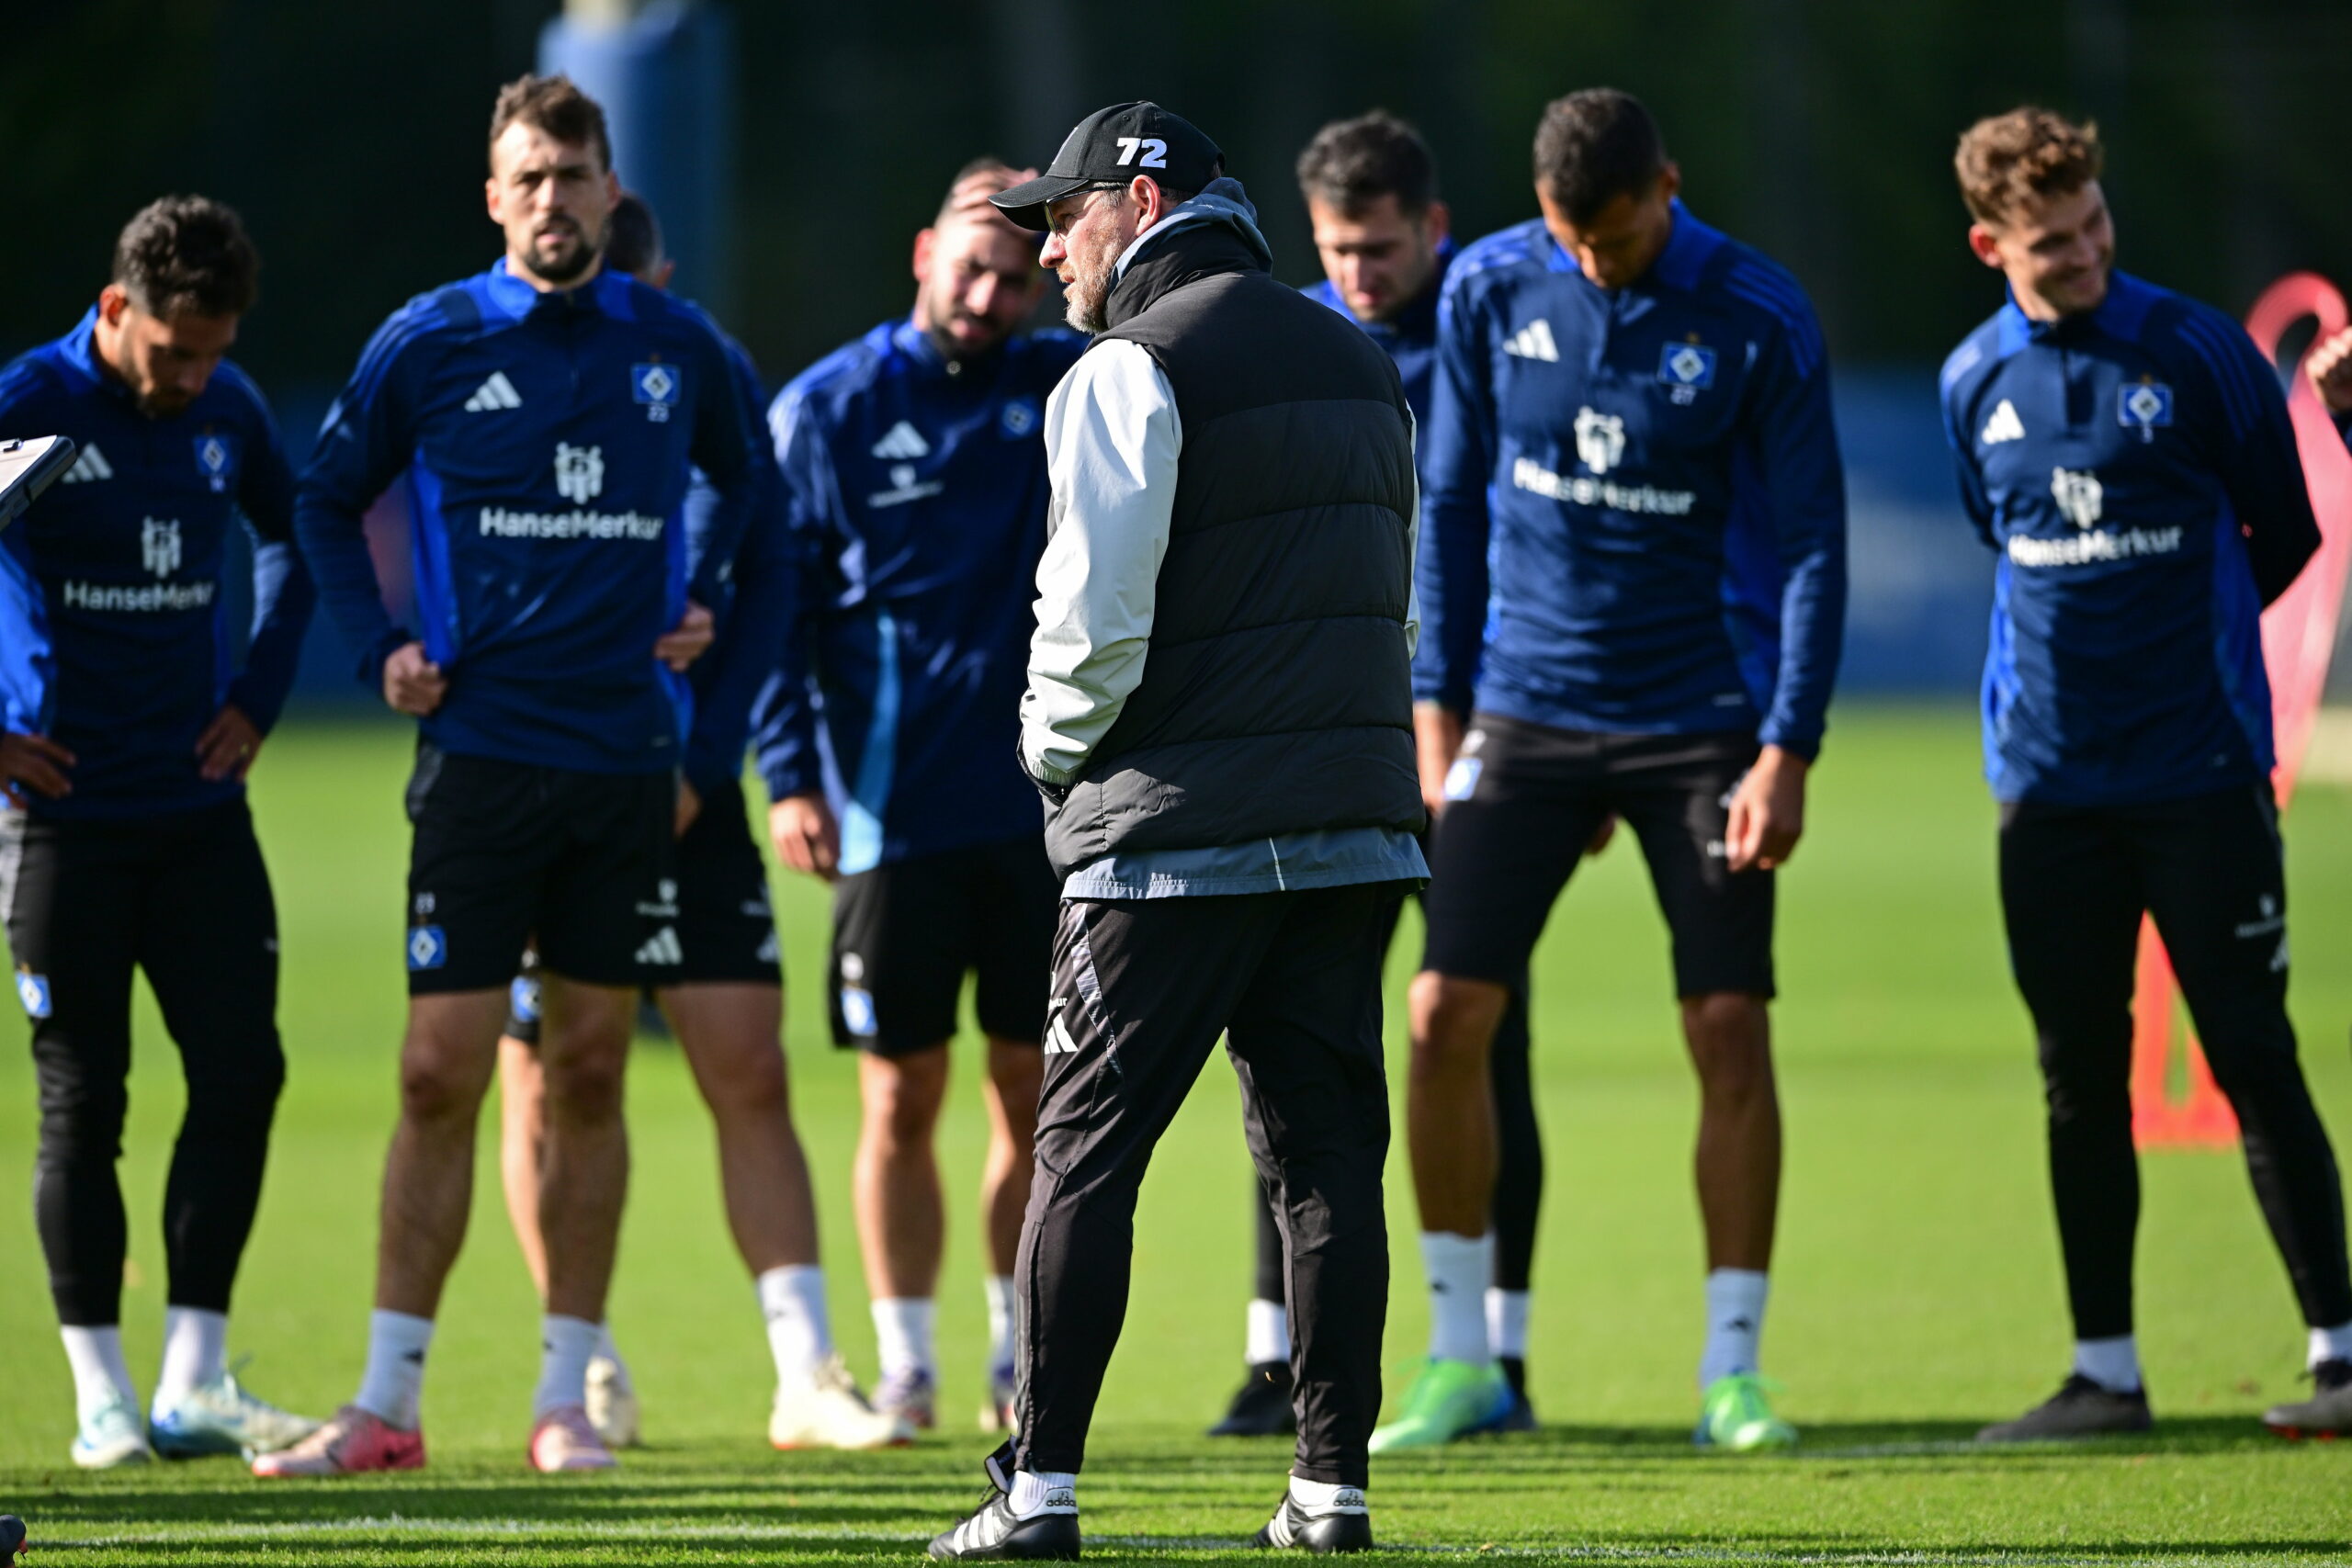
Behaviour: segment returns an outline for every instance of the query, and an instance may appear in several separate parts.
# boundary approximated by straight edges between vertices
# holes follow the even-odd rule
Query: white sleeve
[[[1047,402],[1045,433],[1052,498],[1046,546],[1037,571],[1036,621],[1021,711],[1021,757],[1031,776],[1048,784],[1069,784],[1114,722],[1142,677],[1155,614],[1157,577],[1168,545],[1182,433],[1171,386],[1146,349],[1124,339],[1091,347],[1062,379]]]

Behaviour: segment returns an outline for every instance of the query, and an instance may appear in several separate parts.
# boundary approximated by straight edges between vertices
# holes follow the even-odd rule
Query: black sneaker
[[[2275,1405],[2264,1415],[2265,1426],[2277,1434],[2290,1438],[2330,1438],[2352,1432],[2352,1360],[2332,1359],[2311,1369],[2310,1373],[2314,1388],[2311,1399]]]
[[[1251,1363],[1242,1386],[1237,1391],[1223,1419],[1208,1430],[1208,1436],[1259,1436],[1285,1435],[1295,1433],[1294,1390],[1291,1370],[1286,1362]]]
[[[1977,1441],[1990,1443],[2063,1440],[2150,1431],[2154,1421],[2143,1387],[2125,1393],[2114,1393],[2079,1373],[2071,1373],[2053,1396],[2014,1420],[1988,1426],[1977,1434]]]
[[[1052,1489],[1037,1510],[1023,1517],[1013,1514],[1009,1496],[992,1484],[978,1507],[958,1526],[931,1540],[927,1554],[934,1560],[1035,1560],[1077,1561],[1080,1555],[1080,1540],[1074,1491],[1065,1488]]]
[[[1296,1549],[1320,1554],[1368,1551],[1375,1545],[1363,1492],[1353,1488],[1340,1488],[1327,1509],[1310,1513],[1287,1493],[1268,1524],[1251,1540],[1252,1547]]]

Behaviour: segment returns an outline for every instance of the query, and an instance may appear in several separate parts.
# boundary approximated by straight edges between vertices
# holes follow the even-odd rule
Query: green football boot
[[[1693,1438],[1697,1445],[1738,1453],[1792,1449],[1799,1440],[1795,1428],[1774,1413],[1766,1395],[1781,1386],[1748,1371],[1717,1378],[1703,1392],[1702,1416]]]
[[[1431,1358],[1426,1361],[1405,1396],[1403,1412],[1397,1419],[1375,1429],[1370,1439],[1370,1452],[1376,1454],[1410,1449],[1438,1447],[1498,1419],[1508,1409],[1513,1396],[1497,1363]]]

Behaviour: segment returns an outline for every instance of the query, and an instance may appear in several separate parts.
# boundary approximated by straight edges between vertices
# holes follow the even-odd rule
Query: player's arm
[[[1784,321],[1761,366],[1751,429],[1753,451],[1775,528],[1782,576],[1780,658],[1770,706],[1759,729],[1760,756],[1734,795],[1726,838],[1727,863],[1733,870],[1771,869],[1788,859],[1803,832],[1806,773],[1819,750],[1840,652],[1847,595],[1845,490],[1831,404],[1826,347],[1809,310]]]
[[[796,575],[780,517],[773,465],[763,459],[749,523],[737,549],[731,584],[732,599],[725,633],[704,658],[693,725],[686,743],[684,772],[686,784],[704,796],[735,780],[741,773],[755,701],[766,678],[776,669],[783,645],[797,615]]]
[[[780,861],[796,872],[830,880],[838,868],[839,831],[822,788],[812,651],[815,612],[825,591],[837,588],[842,530],[832,503],[837,496],[820,416],[802,389],[787,387],[769,413],[775,464],[777,542],[784,555],[778,582],[791,601],[770,652],[770,666],[752,703],[751,721],[754,762],[771,799],[769,828]]]
[[[1020,760],[1026,773],[1050,795],[1059,796],[1074,782],[1142,679],[1155,615],[1158,573],[1169,542],[1182,430],[1171,387],[1148,351],[1116,339],[1088,351],[1048,401],[1046,434],[1053,501],[1046,545],[1037,571],[1036,620],[1021,709]]]
[[[1489,590],[1487,493],[1496,449],[1496,423],[1484,316],[1466,289],[1449,281],[1441,297],[1430,414],[1426,432],[1416,431],[1419,502],[1414,560],[1414,594],[1419,623],[1412,671],[1419,769],[1426,807],[1434,816],[1442,807],[1444,779],[1460,747],[1479,667]]]
[[[2276,373],[2238,324],[2216,312],[2200,312],[2182,321],[2181,342],[2196,355],[2204,374],[2186,390],[2204,404],[2194,423],[2230,500],[2261,603],[2267,607],[2287,591],[2321,545],[2321,534],[2312,508],[2296,438]]]
[[[23,807],[25,790],[55,799],[70,794],[74,754],[46,735],[51,720],[56,665],[44,588],[35,570],[28,528],[21,524],[0,531],[0,792],[12,806]],[[52,432],[35,428],[45,422],[40,373],[27,364],[0,372],[0,438],[18,438]]]
[[[739,370],[716,327],[704,319],[699,323],[708,349],[701,384],[712,393],[695,399],[695,422],[690,457],[716,491],[717,499],[698,536],[688,536],[688,599],[705,607],[717,603],[727,573],[759,504],[769,463],[755,436],[757,400],[746,402]]]
[[[1988,491],[1974,453],[1973,410],[1968,392],[1971,383],[1965,376],[1948,369],[1941,381],[1940,409],[1943,427],[1953,458],[1955,481],[1962,506],[1982,541],[1990,547],[1998,547],[1994,530],[1994,513]]]
[[[315,590],[295,544],[293,529],[294,479],[277,424],[257,389],[245,383],[255,411],[236,499],[253,542],[253,624],[244,668],[232,683],[223,705],[197,740],[199,770],[206,779],[244,778],[278,716],[296,675],[300,649],[316,602]]]
[[[414,371],[417,312],[431,306],[420,303],[393,316],[370,341],[351,380],[329,409],[311,463],[296,487],[293,526],[300,555],[331,620],[359,656],[356,677],[397,710],[423,717],[435,709],[446,694],[447,679],[409,628],[394,625],[386,608],[362,525],[366,510],[408,466],[414,441],[408,384]]]

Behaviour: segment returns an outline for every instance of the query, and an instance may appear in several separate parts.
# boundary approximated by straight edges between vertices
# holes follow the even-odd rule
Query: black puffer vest
[[[1350,321],[1276,281],[1233,227],[1217,221],[1180,230],[1132,264],[1107,300],[1108,338],[1136,342],[1150,354],[1172,387],[1182,433],[1170,536],[1157,581],[1156,612],[1142,680],[1063,800],[1048,812],[1047,850],[1062,873],[1117,851],[1208,848],[1294,832],[1372,826],[1417,832],[1426,817],[1416,775],[1407,634],[1414,478],[1408,407],[1391,359]]]

